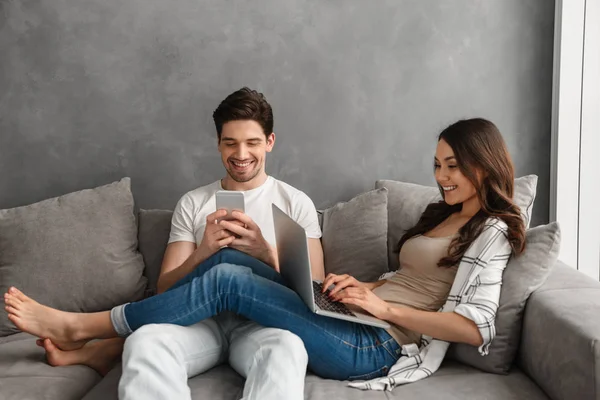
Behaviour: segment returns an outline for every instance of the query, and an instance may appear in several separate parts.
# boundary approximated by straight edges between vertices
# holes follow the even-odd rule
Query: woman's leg
[[[168,290],[172,290],[185,284],[197,277],[201,276],[216,265],[223,264],[229,264],[245,266],[250,268],[257,274],[279,283],[283,284],[283,280],[280,274],[271,267],[259,260],[241,251],[229,248],[223,248],[213,255],[198,265],[193,271],[169,288]]]
[[[120,358],[122,353],[124,339],[119,338],[108,340],[100,340],[87,344],[83,342],[77,345],[69,343],[55,343],[49,340],[44,341],[40,338],[38,345],[44,347],[49,364],[54,366],[77,365],[75,364],[85,365],[94,369],[104,376]],[[272,268],[258,260],[242,252],[228,248],[221,250],[197,266],[195,270],[179,281],[168,290],[171,290],[189,282],[195,277],[200,276],[214,266],[223,263],[251,266],[255,270],[261,270],[270,274],[273,280],[282,282],[281,278]]]
[[[381,375],[396,361],[399,348],[385,331],[317,315],[309,310],[296,293],[286,287],[255,274],[250,268],[226,264],[221,264],[188,283],[157,296],[113,309],[112,321],[108,312],[89,314],[65,313],[42,306],[11,288],[15,299],[8,308],[10,319],[20,328],[35,335],[56,340],[76,340],[116,336],[116,330],[125,335],[145,324],[156,323],[170,323],[182,325],[190,325],[227,310],[240,314],[265,326],[290,330],[302,339],[309,355],[309,366],[321,376],[337,379],[343,379],[373,373]],[[31,303],[37,304],[38,310],[32,310]]]
[[[383,375],[398,359],[400,347],[384,330],[322,316],[312,313],[298,295],[290,289],[258,275],[250,268],[222,263],[189,283],[164,294],[160,301],[131,303],[113,314],[113,324],[125,329],[122,334],[127,334],[128,327],[133,330],[148,323],[168,323],[187,325],[227,310],[239,314],[264,326],[289,330],[303,340],[309,356],[309,365],[313,371],[322,376],[335,379],[346,379],[367,374]]]

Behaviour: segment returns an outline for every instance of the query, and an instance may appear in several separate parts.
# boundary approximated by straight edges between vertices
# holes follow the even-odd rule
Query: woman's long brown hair
[[[519,254],[525,249],[525,225],[518,206],[513,202],[514,182],[514,167],[502,136],[497,127],[490,121],[479,118],[457,121],[445,129],[438,137],[438,141],[443,139],[452,148],[460,171],[474,185],[481,207],[480,211],[459,229],[458,236],[451,242],[448,256],[441,259],[437,265],[441,267],[451,267],[459,264],[460,260],[468,248],[481,233],[488,218],[496,217],[504,221],[508,227],[508,239],[514,253]],[[462,209],[462,204],[449,205],[444,200],[428,205],[417,224],[403,235],[398,244],[398,250],[410,238],[423,234],[433,229],[452,214]],[[444,197],[443,188],[438,185],[442,197]],[[477,171],[481,174],[481,182],[477,176]]]

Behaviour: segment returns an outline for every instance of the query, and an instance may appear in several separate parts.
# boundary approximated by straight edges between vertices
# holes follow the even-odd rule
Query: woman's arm
[[[362,283],[366,288],[370,290],[374,290],[376,288],[381,286],[387,282],[386,280],[378,280],[380,281],[372,282],[362,282]]]
[[[407,329],[438,339],[450,342],[460,342],[469,344],[478,347],[483,343],[483,339],[476,324],[473,321],[453,312],[433,312],[417,310],[406,307],[397,307],[389,305],[387,313],[380,318]]]
[[[482,345],[483,339],[477,326],[473,321],[453,312],[431,312],[416,310],[406,307],[393,306],[380,298],[367,288],[363,287],[347,287],[333,296],[333,300],[359,306],[376,317],[416,332],[430,336],[437,339],[453,342],[460,342],[478,346]]]

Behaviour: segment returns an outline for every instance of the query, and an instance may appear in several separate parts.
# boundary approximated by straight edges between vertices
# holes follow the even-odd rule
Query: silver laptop
[[[277,249],[281,275],[289,286],[299,295],[312,312],[320,315],[388,329],[390,324],[374,317],[365,312],[350,310],[345,304],[331,301],[326,293],[322,293],[322,283],[312,279],[307,235],[304,229],[274,204],[272,206]]]

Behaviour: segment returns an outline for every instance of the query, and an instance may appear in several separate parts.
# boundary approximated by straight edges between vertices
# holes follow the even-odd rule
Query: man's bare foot
[[[113,367],[117,360],[114,356],[114,352],[110,351],[106,351],[106,347],[99,342],[91,342],[77,350],[65,351],[60,349],[49,339],[37,340],[37,344],[45,348],[48,363],[53,366],[84,365],[92,368],[97,371],[100,375],[105,376]]]
[[[12,322],[22,331],[32,334],[41,338],[49,338],[58,343],[62,343],[68,348],[79,348],[83,345],[77,336],[75,327],[77,326],[76,314],[57,310],[40,304],[27,296],[12,286],[4,295],[5,309],[8,313],[8,318]],[[68,343],[75,343],[72,347]]]

